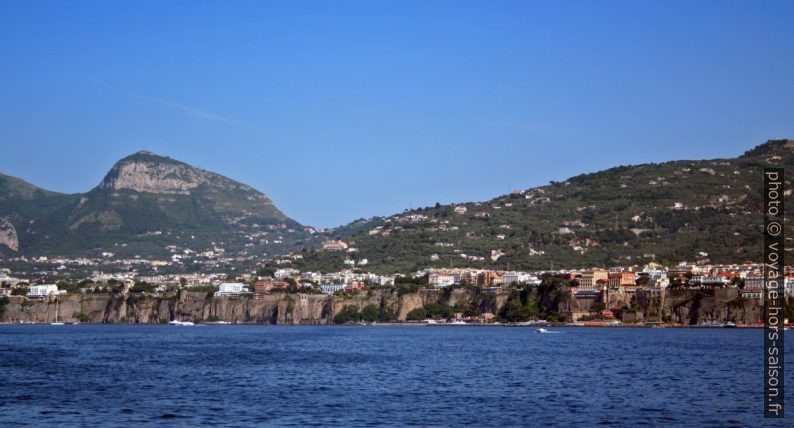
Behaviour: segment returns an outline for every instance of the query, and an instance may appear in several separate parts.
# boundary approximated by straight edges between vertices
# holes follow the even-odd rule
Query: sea
[[[786,399],[787,420],[763,419],[763,331],[759,329],[585,328],[549,328],[550,334],[538,334],[534,328],[443,326],[409,327],[366,326],[158,325],[0,325],[0,426],[296,426],[468,426],[485,427],[538,426],[637,427],[641,426],[708,427],[794,426],[794,399]],[[786,373],[785,380],[794,396],[794,365]],[[792,348],[794,336],[785,333]],[[794,364],[790,350],[786,360]]]

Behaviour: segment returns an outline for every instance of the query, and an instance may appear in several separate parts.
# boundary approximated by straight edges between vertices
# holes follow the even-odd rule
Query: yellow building
[[[579,280],[579,289],[583,291],[600,291],[601,287],[598,285],[598,281],[603,281],[604,283],[608,283],[608,274],[607,270],[601,269],[592,269],[584,272]]]

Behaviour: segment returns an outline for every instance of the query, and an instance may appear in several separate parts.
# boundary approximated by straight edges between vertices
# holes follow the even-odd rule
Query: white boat
[[[438,324],[438,322],[436,320],[432,319],[426,319],[424,322],[427,324]]]
[[[463,321],[457,320],[459,321],[455,321],[448,324],[452,325],[467,325],[467,323]]]
[[[550,333],[550,331],[546,329],[541,327],[542,328],[537,328],[536,331],[538,333]]]
[[[171,320],[173,321],[169,321],[170,326],[171,325],[186,326],[194,326],[194,323],[189,321],[185,321]]]

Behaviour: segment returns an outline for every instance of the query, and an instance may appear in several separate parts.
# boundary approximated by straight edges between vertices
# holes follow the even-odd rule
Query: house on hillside
[[[26,297],[31,298],[29,299],[45,298],[51,295],[60,294],[57,285],[53,284],[42,284],[40,285],[33,285],[29,287]]]
[[[328,240],[323,242],[323,250],[334,251],[342,251],[347,249],[348,245],[344,241],[338,240]]]

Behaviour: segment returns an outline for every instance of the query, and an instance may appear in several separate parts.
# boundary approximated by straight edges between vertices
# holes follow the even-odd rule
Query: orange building
[[[275,288],[288,288],[288,283],[284,281],[264,280],[259,280],[254,285],[254,291],[257,293],[266,293],[270,291]]]
[[[628,286],[635,286],[636,282],[636,277],[634,272],[625,272],[613,272],[609,273],[609,277],[608,282],[610,288],[617,289]]]

